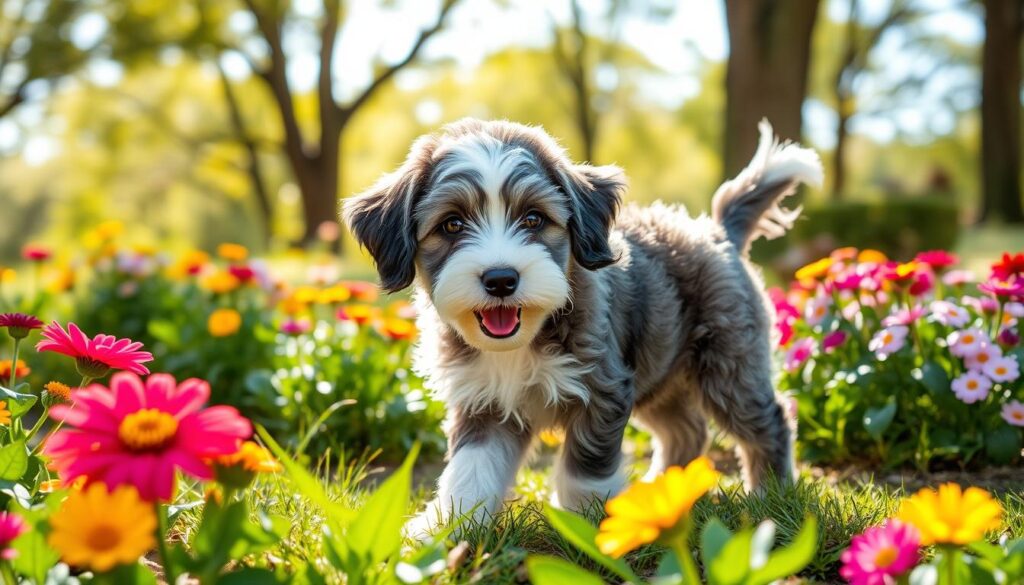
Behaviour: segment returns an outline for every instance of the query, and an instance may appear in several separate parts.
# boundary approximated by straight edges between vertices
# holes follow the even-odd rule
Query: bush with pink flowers
[[[859,462],[890,467],[912,465],[924,469],[951,466],[966,467],[1005,464],[1020,461],[1024,423],[1024,385],[1019,366],[1024,357],[1019,324],[1024,318],[1024,254],[1004,254],[978,282],[973,274],[959,268],[956,256],[946,251],[928,251],[905,263],[893,262],[876,251],[845,248],[800,269],[788,291],[773,289],[770,294],[776,308],[782,372],[781,389],[791,392],[798,413],[800,454],[806,460],[832,463]]]

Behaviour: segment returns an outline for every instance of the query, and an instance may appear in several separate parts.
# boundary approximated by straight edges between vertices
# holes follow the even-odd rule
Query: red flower
[[[929,265],[934,270],[940,271],[956,264],[959,262],[959,258],[954,254],[944,250],[932,250],[919,253],[915,259],[919,262]]]
[[[221,406],[203,408],[211,393],[208,382],[190,378],[179,385],[169,374],[154,374],[144,381],[133,373],[119,372],[112,377],[109,389],[97,384],[73,392],[74,406],[59,405],[52,408],[51,417],[73,427],[59,430],[47,441],[44,453],[52,459],[52,465],[67,484],[83,476],[87,484],[104,483],[109,489],[126,484],[134,486],[143,499],[168,501],[173,494],[177,469],[202,480],[213,479],[213,471],[208,461],[212,458],[237,453],[240,443],[252,434],[251,423],[233,407]]]
[[[243,283],[249,283],[255,276],[255,272],[251,267],[244,265],[232,265],[228,267],[228,272]]]
[[[31,330],[38,329],[43,326],[43,322],[34,316],[20,313],[6,313],[0,315],[0,327],[6,327],[10,336],[16,339],[22,339],[28,335]]]
[[[1024,278],[1018,277],[1013,277],[1010,279],[1005,279],[993,278],[984,283],[978,285],[978,290],[997,298],[1012,298],[1024,296]]]
[[[51,251],[47,248],[39,245],[26,245],[22,250],[22,257],[26,260],[36,262],[40,262],[48,260],[52,255]]]
[[[1000,261],[994,263],[991,267],[991,272],[992,278],[1000,280],[1008,280],[1012,277],[1017,276],[1024,276],[1024,253],[1019,253],[1012,255],[1008,253],[1004,253]]]
[[[126,370],[139,374],[148,374],[149,370],[142,363],[152,361],[153,357],[150,352],[140,351],[143,343],[125,339],[119,339],[109,335],[99,334],[90,340],[74,323],[69,323],[67,332],[56,322],[52,322],[43,331],[44,340],[39,342],[36,347],[37,351],[51,351],[75,358],[79,373],[94,379],[106,375],[110,369]]]

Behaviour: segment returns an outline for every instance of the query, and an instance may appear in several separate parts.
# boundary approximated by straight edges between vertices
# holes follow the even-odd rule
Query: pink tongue
[[[483,310],[481,312],[483,326],[493,335],[498,336],[505,336],[510,334],[519,323],[518,308],[501,306]]]

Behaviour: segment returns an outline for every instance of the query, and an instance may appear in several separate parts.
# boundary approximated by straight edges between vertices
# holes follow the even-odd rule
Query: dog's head
[[[416,280],[427,291],[442,320],[455,329],[467,343],[481,350],[511,350],[531,342],[550,314],[564,307],[570,298],[569,273],[577,267],[593,271],[616,261],[607,238],[626,184],[619,168],[571,164],[562,148],[541,129],[508,122],[489,122],[467,119],[446,126],[439,134],[424,136],[415,142],[404,164],[395,172],[385,176],[368,191],[346,201],[343,214],[358,241],[367,248],[375,260],[383,287],[390,292],[403,289]]]

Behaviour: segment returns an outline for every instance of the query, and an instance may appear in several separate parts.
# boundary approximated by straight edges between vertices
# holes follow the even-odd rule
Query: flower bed
[[[1013,463],[1020,460],[1024,419],[1024,394],[1019,365],[1024,356],[1018,322],[1024,315],[1024,254],[1006,255],[993,265],[987,279],[977,284],[970,273],[957,269],[957,257],[945,251],[925,252],[906,264],[893,262],[877,251],[845,248],[799,270],[789,291],[770,290],[775,305],[783,370],[781,388],[792,392],[798,415],[800,456],[808,461],[831,463],[857,462],[886,467],[913,465],[923,469],[951,466],[972,467]]]

